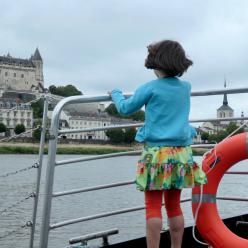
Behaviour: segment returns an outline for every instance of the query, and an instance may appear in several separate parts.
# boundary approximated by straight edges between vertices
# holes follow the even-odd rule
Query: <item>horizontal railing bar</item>
[[[69,129],[59,130],[59,134],[63,134],[68,133],[68,134],[73,133],[87,132],[94,131],[101,131],[117,129],[132,128],[141,126],[145,123],[141,122],[143,123],[128,124],[120,125],[113,125],[102,127],[98,127],[79,129]],[[231,121],[244,120],[248,120],[248,117],[230,117],[226,118],[216,118],[198,119],[193,119],[189,121],[192,123],[203,122],[222,121]]]
[[[227,117],[225,118],[214,118],[198,119],[191,119],[190,121],[191,123],[198,122],[207,122],[222,121],[231,121],[244,120],[248,120],[248,117]]]
[[[83,222],[87,221],[101,218],[105,217],[114,216],[112,215],[117,215],[130,212],[139,211],[145,209],[145,207],[143,206],[137,206],[139,207],[128,208],[115,211],[102,213],[100,214],[83,217],[75,219],[73,219],[66,221],[61,222],[50,225],[50,229],[55,229],[64,226],[81,222]],[[181,199],[181,203],[191,201],[191,198]]]
[[[142,151],[143,150],[138,150],[136,151],[130,151],[126,152],[112,153],[103,155],[99,155],[87,157],[78,157],[80,158],[70,159],[66,160],[56,161],[56,166],[58,166],[73,163],[83,162],[95,160],[110,158],[123,156],[127,156],[140,155]],[[198,144],[194,145],[190,145],[194,148],[211,148],[215,146],[217,144]]]
[[[119,229],[115,228],[113,229],[107,230],[105,231],[97,232],[89,234],[88,234],[81,236],[72,238],[69,240],[69,244],[73,244],[94,239],[107,237],[111,235],[114,235],[119,233]]]
[[[127,182],[114,183],[102,185],[98,185],[96,186],[84,188],[79,189],[67,190],[69,191],[55,192],[53,195],[53,197],[57,197],[66,195],[70,195],[74,194],[81,193],[98,190],[103,189],[112,188],[122,186],[130,185],[135,183],[135,181],[125,181]],[[233,172],[229,171],[231,172],[227,172],[224,174],[232,174],[243,175],[247,175],[248,173],[248,172],[238,171]]]
[[[135,151],[130,151],[126,152],[112,153],[103,155],[99,155],[87,157],[81,157],[73,159],[64,160],[58,161],[55,162],[56,166],[58,166],[73,163],[83,162],[95,160],[110,158],[123,156],[140,155],[142,151],[143,150],[139,150]],[[192,148],[211,148],[215,146],[217,144],[194,144],[196,145],[191,145]]]
[[[142,123],[137,123],[133,124],[129,124],[119,125],[114,125],[102,127],[89,128],[81,129],[67,129],[61,130],[60,129],[59,134],[70,133],[86,132],[93,131],[102,131],[107,130],[118,129],[127,128],[138,127],[144,124]]]
[[[124,182],[116,183],[101,185],[85,188],[69,190],[70,191],[55,192],[53,195],[53,197],[57,197],[61,196],[74,194],[86,192],[93,191],[101,189],[105,189],[110,188],[121,186],[130,185],[135,183],[135,181],[128,181]]]
[[[217,145],[215,144],[194,144],[190,146],[193,148],[212,148]]]
[[[247,201],[248,203],[248,198],[242,197],[226,197],[218,196],[220,197],[215,198],[219,200],[223,200],[238,201]]]
[[[53,195],[53,197],[57,197],[61,196],[74,194],[81,193],[98,190],[103,189],[112,188],[122,186],[130,185],[135,183],[135,181],[125,181],[127,182],[114,183],[102,185],[99,185],[91,187],[84,188],[78,189],[68,190],[70,191],[55,192]],[[224,173],[227,174],[231,174],[244,175],[248,175],[248,172],[240,171],[232,171]]]
[[[231,171],[224,173],[227,174],[231,174],[244,175],[248,175],[248,172],[240,171]]]
[[[140,155],[141,153],[141,151],[139,150],[135,151],[131,151],[125,152],[113,153],[102,155],[93,156],[89,157],[78,157],[80,158],[66,160],[56,161],[56,166],[72,163],[82,162],[94,160],[109,158],[116,157],[124,156],[135,155]]]
[[[201,91],[197,91],[191,92],[191,96],[200,96],[217,95],[221,95],[225,93],[228,94],[233,94],[244,93],[248,93],[248,88],[236,88],[232,89],[228,89],[214,90]]]

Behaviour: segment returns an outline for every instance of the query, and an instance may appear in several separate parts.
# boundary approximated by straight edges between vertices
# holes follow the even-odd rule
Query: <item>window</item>
[[[21,78],[24,78],[24,74],[21,74]]]
[[[15,76],[13,77],[16,77],[16,73],[12,74]]]
[[[8,76],[8,72],[5,72],[5,76]]]

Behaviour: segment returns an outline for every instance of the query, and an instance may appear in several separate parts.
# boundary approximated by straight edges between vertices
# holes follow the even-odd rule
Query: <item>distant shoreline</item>
[[[124,152],[138,150],[142,149],[142,146],[131,146],[109,145],[86,144],[58,144],[57,153],[58,154],[69,154],[74,155],[72,154],[93,155],[99,155],[111,153]],[[0,143],[0,154],[38,154],[39,152],[39,144],[37,143],[31,144],[33,143]],[[197,149],[193,149],[193,155],[198,156],[200,156],[204,154],[207,150],[202,148],[195,148]],[[47,154],[48,150],[47,144],[46,144],[44,149],[44,153]]]
[[[75,145],[71,144],[58,144],[57,153],[58,154],[85,154],[96,155],[112,153],[120,152],[133,151],[134,147],[119,146],[105,145],[93,145],[79,144]],[[0,154],[38,154],[39,152],[39,144],[35,143],[34,144],[30,143],[0,143]],[[48,152],[48,145],[46,144],[44,149],[44,153],[47,154]]]

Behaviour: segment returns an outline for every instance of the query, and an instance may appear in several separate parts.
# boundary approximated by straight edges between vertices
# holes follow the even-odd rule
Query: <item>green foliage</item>
[[[142,110],[140,110],[127,117],[128,116],[124,116],[120,114],[119,114],[114,103],[111,103],[105,110],[109,115],[120,118],[126,118],[131,119],[137,121],[144,121],[145,119],[145,112]]]
[[[121,129],[115,129],[113,130],[107,130],[106,132],[106,136],[109,137],[110,141],[114,143],[123,143],[124,141],[124,131]]]
[[[43,114],[43,105],[44,103],[42,99],[40,99],[40,100],[36,102],[31,104],[31,106],[33,110],[33,117],[36,118],[42,118]]]
[[[70,84],[69,85],[63,86],[59,86],[57,87],[54,85],[49,86],[49,91],[53,94],[66,97],[77,95],[82,95],[82,92],[80,91],[74,86]]]
[[[205,132],[204,131],[201,135],[201,139],[204,141],[208,140],[209,136],[209,133]]]
[[[117,117],[121,117],[121,116],[118,112],[116,107],[114,103],[111,103],[105,110],[109,115]]]
[[[40,128],[35,130],[34,130],[32,135],[34,139],[35,137],[35,140],[40,140],[41,132]]]
[[[219,143],[221,141],[229,135],[239,127],[234,123],[230,123],[226,128],[226,129],[219,131],[217,134],[209,135],[208,141],[211,142],[215,142]],[[234,135],[240,133],[244,132],[244,129],[242,128],[240,129],[236,132],[235,133]]]
[[[133,142],[134,142],[136,133],[136,129],[134,128],[129,128],[125,130],[124,137],[124,141],[125,143],[129,143],[129,144]]]
[[[228,126],[227,125],[226,131],[228,135],[230,134],[238,128],[238,126],[234,123],[231,122]],[[237,133],[235,134],[240,133],[244,132],[244,129],[242,128],[236,132]]]
[[[116,144],[119,143],[126,143],[131,144],[135,139],[136,132],[135,128],[129,128],[123,131],[122,129],[107,130],[106,133],[105,131],[107,138],[108,136],[111,142]]]
[[[17,124],[14,130],[15,134],[17,134],[17,135],[22,133],[26,131],[26,129],[24,125],[22,124]]]
[[[7,130],[6,125],[4,123],[0,123],[0,133],[8,131]]]

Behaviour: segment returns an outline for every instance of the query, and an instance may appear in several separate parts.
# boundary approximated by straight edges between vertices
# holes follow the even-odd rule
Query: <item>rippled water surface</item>
[[[113,211],[122,208],[126,208],[143,205],[143,194],[136,191],[134,185],[114,188],[68,196],[59,197],[54,200],[52,206],[52,223],[99,213]],[[54,191],[61,191],[78,188],[93,186],[99,184],[106,184],[121,181],[129,181],[134,179],[135,172],[136,156],[124,157],[93,161],[56,167],[54,187]],[[119,228],[119,234],[111,237],[110,242],[122,241],[143,236],[145,229],[144,211],[140,211],[88,222],[79,223],[57,229],[50,232],[49,247],[54,248],[66,247],[70,238],[93,232],[106,230],[112,228]],[[27,199],[17,207],[0,214],[0,247],[5,248],[16,247],[23,248],[27,248],[29,244],[29,238],[30,232],[29,228],[24,228],[5,238],[2,237],[8,232],[18,229],[28,221],[31,220],[33,203],[33,199]],[[36,168],[28,171],[4,178],[0,178],[0,212],[14,203],[25,198],[35,190]],[[222,179],[218,194],[222,196],[241,196],[246,197],[248,184],[247,176],[235,175],[227,175]],[[37,155],[0,155],[0,175],[30,166],[37,161]],[[244,202],[218,201],[218,207],[222,218],[247,213],[248,203]],[[193,225],[190,202],[188,202],[182,205],[185,216],[186,225]],[[35,247],[38,247],[43,197],[43,193],[39,204],[37,230],[35,237]],[[247,171],[248,164],[246,160],[233,167],[232,170],[240,170]],[[190,197],[191,189],[183,190],[182,198]],[[58,156],[58,160],[69,158],[74,158],[77,156]],[[41,190],[44,188],[44,178],[45,172],[43,172]],[[46,156],[44,159],[44,167],[46,167]],[[196,157],[196,161],[200,161],[201,157]],[[163,223],[166,227],[166,218]]]

